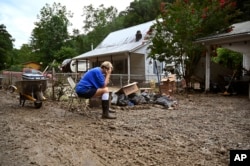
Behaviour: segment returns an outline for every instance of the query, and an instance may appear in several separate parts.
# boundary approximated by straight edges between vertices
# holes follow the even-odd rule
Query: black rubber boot
[[[116,119],[116,117],[109,114],[109,100],[102,100],[102,108],[103,112],[102,117],[104,119]]]
[[[110,107],[110,103],[112,99],[112,92],[109,92],[109,113],[116,113],[116,111],[111,109]]]
[[[109,113],[116,113],[116,111],[111,109],[109,109]]]

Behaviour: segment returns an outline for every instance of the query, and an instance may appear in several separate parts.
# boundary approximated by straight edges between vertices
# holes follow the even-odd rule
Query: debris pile
[[[171,96],[167,94],[156,94],[150,91],[145,91],[141,92],[139,88],[137,87],[137,83],[131,83],[133,84],[129,84],[123,87],[119,90],[117,92],[113,92],[112,95],[111,105],[124,106],[132,106],[148,104],[155,104],[163,106],[163,108],[168,109],[172,109],[177,107],[177,101]]]

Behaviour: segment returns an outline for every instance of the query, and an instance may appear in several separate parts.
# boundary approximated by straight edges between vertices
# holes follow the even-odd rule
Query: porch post
[[[248,94],[250,100],[250,82],[248,85]]]
[[[246,70],[250,70],[250,52],[249,54],[247,53],[243,53],[243,63],[242,67],[246,69]],[[250,82],[247,84],[249,84],[248,87],[248,96],[250,100]],[[245,72],[245,70],[243,73],[244,76]]]
[[[128,67],[127,65],[128,69],[128,85],[130,82],[130,73],[131,75],[130,70],[130,54],[132,53],[128,52],[127,55],[127,63]]]
[[[210,58],[211,60],[210,53],[211,55],[210,45],[208,45],[207,48],[206,57],[206,62],[205,60],[206,64],[205,68],[206,66],[205,73],[205,92],[209,91],[210,89]]]

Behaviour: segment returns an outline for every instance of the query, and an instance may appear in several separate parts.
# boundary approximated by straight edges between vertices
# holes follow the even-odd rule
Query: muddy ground
[[[138,109],[119,109],[116,114],[117,120],[105,120],[101,119],[101,110],[98,108],[92,108],[89,117],[84,114],[73,112],[68,112],[64,118],[65,109],[64,104],[57,102],[47,101],[43,103],[43,107],[39,109],[34,108],[33,103],[29,102],[23,107],[18,106],[18,99],[15,94],[10,94],[3,90],[0,90],[0,166],[27,166],[31,165],[48,166],[108,166],[112,165],[117,166],[147,166],[151,165],[160,166],[166,166],[177,165],[182,166],[197,165],[216,166],[214,165],[227,166],[229,163],[229,149],[250,149],[250,101],[247,96],[224,96],[216,94],[200,94],[178,95],[175,96],[179,104],[178,109],[168,110],[161,107],[152,105],[145,107],[138,107]]]

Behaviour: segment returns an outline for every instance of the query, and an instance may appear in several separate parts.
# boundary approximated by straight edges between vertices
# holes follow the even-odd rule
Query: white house
[[[126,79],[128,83],[140,80],[143,82],[147,82],[152,80],[159,81],[159,75],[162,74],[163,68],[163,64],[152,60],[147,58],[149,52],[148,47],[150,43],[148,37],[151,32],[151,26],[157,21],[149,21],[149,22],[123,29],[110,33],[96,48],[88,52],[82,54],[73,58],[73,60],[79,61],[80,60],[89,60],[90,69],[92,67],[99,66],[101,62],[106,60],[111,61],[114,67],[113,76],[117,75],[121,76]]]
[[[199,39],[195,42],[201,43],[207,46],[206,61],[206,75],[205,86],[206,90],[209,90],[210,84],[210,66],[211,50],[211,46],[217,46],[226,48],[235,51],[239,52],[243,54],[243,62],[242,66],[249,71],[250,71],[250,21],[244,21],[246,22],[237,23],[232,25],[232,28],[230,32],[209,36],[202,38]],[[249,95],[249,100],[250,98],[250,80],[248,80],[249,84],[249,89],[248,87]]]

